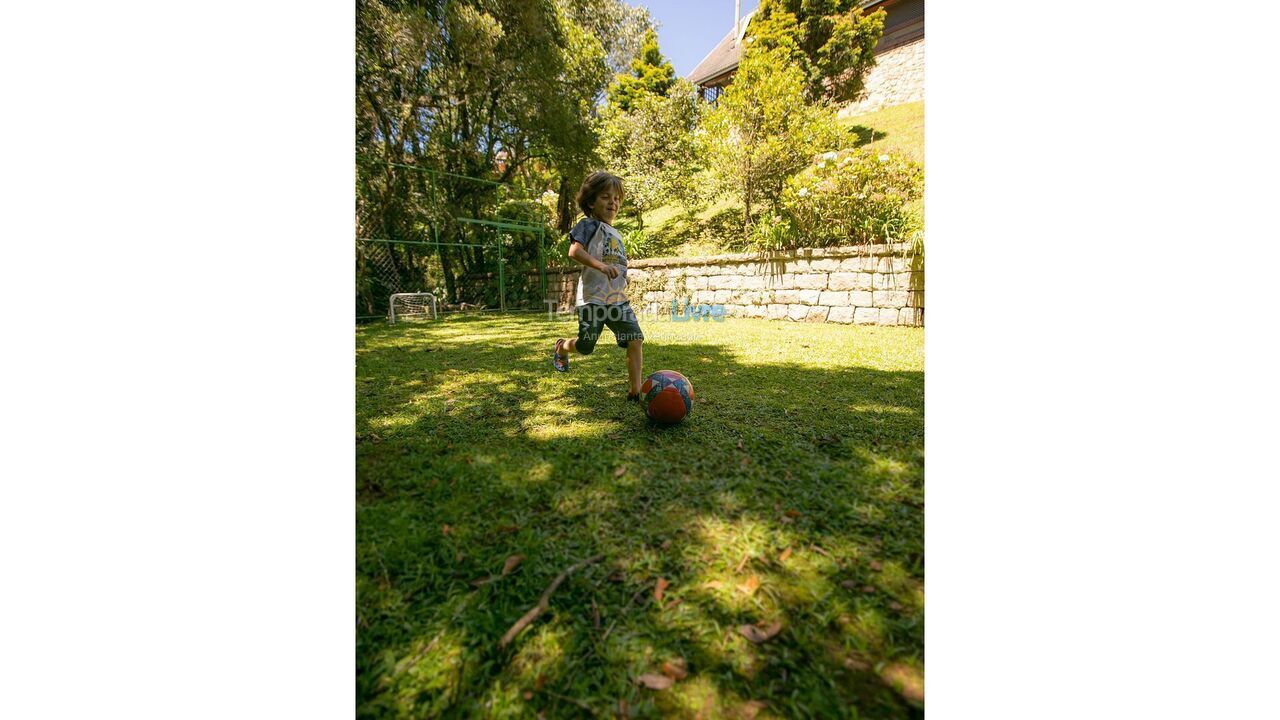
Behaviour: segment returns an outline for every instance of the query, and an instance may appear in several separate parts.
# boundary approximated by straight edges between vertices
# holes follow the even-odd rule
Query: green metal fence
[[[356,234],[357,320],[384,317],[391,294],[427,291],[436,295],[442,312],[541,309],[548,290],[546,272],[550,211],[518,185],[399,163],[364,161],[358,166]]]

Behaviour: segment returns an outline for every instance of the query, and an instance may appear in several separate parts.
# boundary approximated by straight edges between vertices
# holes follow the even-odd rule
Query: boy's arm
[[[579,263],[600,271],[607,273],[609,266],[591,256],[589,252],[578,242],[571,243],[568,255],[572,259]]]

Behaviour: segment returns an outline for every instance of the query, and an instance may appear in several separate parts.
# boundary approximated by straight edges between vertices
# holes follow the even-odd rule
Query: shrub
[[[922,166],[903,153],[892,150],[886,152],[861,149],[842,153],[826,153],[814,164],[790,179],[783,193],[783,206],[794,230],[796,245],[812,247],[849,244],[898,242],[912,240],[920,229],[921,219],[913,212],[910,204],[922,197],[924,175]]]

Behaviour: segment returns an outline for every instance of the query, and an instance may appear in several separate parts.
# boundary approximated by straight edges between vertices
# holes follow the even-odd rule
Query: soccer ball
[[[692,411],[695,394],[692,386],[688,379],[680,373],[669,370],[660,370],[647,377],[641,387],[641,398],[646,415],[656,422],[671,425],[679,423]]]

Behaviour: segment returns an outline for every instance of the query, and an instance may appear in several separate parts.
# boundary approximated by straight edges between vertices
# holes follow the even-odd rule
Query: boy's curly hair
[[[574,201],[586,216],[591,217],[591,209],[598,196],[607,189],[615,189],[620,195],[625,197],[625,189],[621,178],[608,172],[597,171],[587,175]]]

